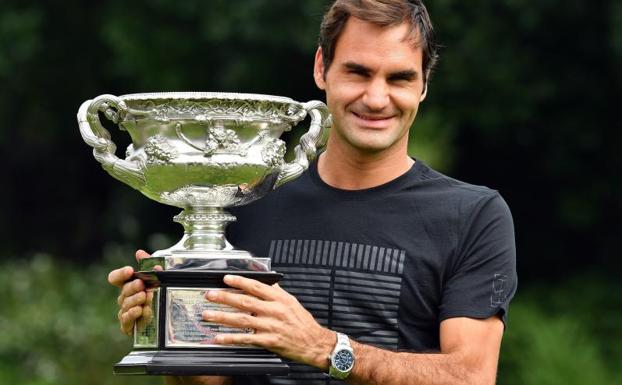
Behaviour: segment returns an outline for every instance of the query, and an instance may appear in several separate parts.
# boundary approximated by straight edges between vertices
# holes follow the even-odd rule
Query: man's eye
[[[411,82],[413,79],[410,77],[392,77],[394,78],[390,78],[389,81],[395,83],[404,83]]]
[[[363,71],[353,70],[349,70],[348,73],[354,75],[364,77],[368,77],[368,73],[367,73]]]

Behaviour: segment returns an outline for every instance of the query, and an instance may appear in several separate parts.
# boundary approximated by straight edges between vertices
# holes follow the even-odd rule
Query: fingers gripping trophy
[[[252,333],[253,329],[237,329],[202,321],[201,314],[207,309],[233,310],[207,301],[204,296],[207,290],[232,290],[223,283],[224,274],[237,274],[269,284],[276,283],[282,275],[271,270],[270,259],[255,256],[230,244],[225,237],[226,225],[237,219],[226,211],[227,207],[243,205],[260,198],[272,190],[298,177],[315,157],[319,147],[323,146],[331,119],[326,106],[320,101],[301,103],[285,97],[250,94],[220,93],[144,93],[121,96],[102,95],[82,103],[78,113],[78,121],[82,138],[93,150],[94,157],[110,175],[156,201],[184,209],[173,219],[186,229],[182,239],[168,249],[156,251],[151,258],[142,259],[135,277],[143,280],[149,289],[143,317],[134,325],[134,350],[114,366],[117,374],[207,375],[262,374],[287,374],[288,368],[278,356],[261,348],[215,345],[213,339],[217,333]],[[286,146],[278,137],[308,116],[312,119],[309,128],[295,148],[295,160],[284,162]],[[132,142],[127,149],[125,160],[115,156],[116,147],[100,120],[102,115],[129,133]]]

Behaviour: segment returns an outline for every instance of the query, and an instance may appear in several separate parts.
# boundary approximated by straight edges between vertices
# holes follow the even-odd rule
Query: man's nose
[[[389,103],[389,92],[388,87],[385,81],[381,79],[376,78],[371,80],[368,85],[366,89],[365,93],[363,97],[363,102],[370,110],[375,111],[381,110],[386,107]]]

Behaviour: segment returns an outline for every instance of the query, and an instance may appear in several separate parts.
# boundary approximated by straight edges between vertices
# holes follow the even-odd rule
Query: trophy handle
[[[326,134],[328,129],[332,123],[331,115],[326,105],[320,101],[311,101],[302,104],[303,108],[311,117],[311,122],[308,131],[301,136],[299,143],[294,149],[295,153],[295,159],[287,163],[283,166],[275,184],[274,189],[297,178],[309,167],[309,163],[315,159],[318,149],[324,146],[326,139]]]
[[[95,158],[110,175],[136,189],[140,189],[145,183],[145,177],[142,168],[138,163],[132,162],[118,158],[115,154],[116,146],[112,140],[110,134],[103,126],[100,121],[98,113],[101,111],[110,120],[116,124],[124,117],[128,110],[126,103],[114,95],[101,95],[92,100],[88,100],[81,105],[78,112],[77,117],[81,134],[84,141],[93,148],[93,154]]]

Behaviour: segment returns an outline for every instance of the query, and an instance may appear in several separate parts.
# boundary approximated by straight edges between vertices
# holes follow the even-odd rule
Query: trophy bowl
[[[184,209],[173,219],[184,226],[184,235],[178,243],[141,260],[135,277],[145,281],[149,294],[143,317],[136,322],[134,333],[134,350],[115,366],[115,374],[284,374],[288,368],[277,356],[262,349],[245,347],[225,347],[213,344],[213,338],[218,332],[252,333],[252,330],[234,329],[201,321],[201,311],[219,306],[204,299],[205,290],[232,290],[224,285],[221,278],[228,273],[241,274],[272,285],[282,276],[272,271],[269,258],[259,258],[230,244],[225,237],[226,224],[237,219],[226,211],[227,207],[243,205],[260,198],[275,188],[296,178],[305,171],[325,141],[331,117],[324,103],[317,101],[301,103],[285,97],[251,94],[190,92],[128,94],[123,96],[102,95],[83,103],[78,112],[78,121],[82,138],[93,150],[94,157],[110,175],[136,189],[152,200]],[[285,163],[286,144],[278,137],[308,116],[312,119],[309,128],[294,149],[295,159]],[[104,116],[130,135],[131,141],[122,160],[115,153],[116,147],[99,116]]]

